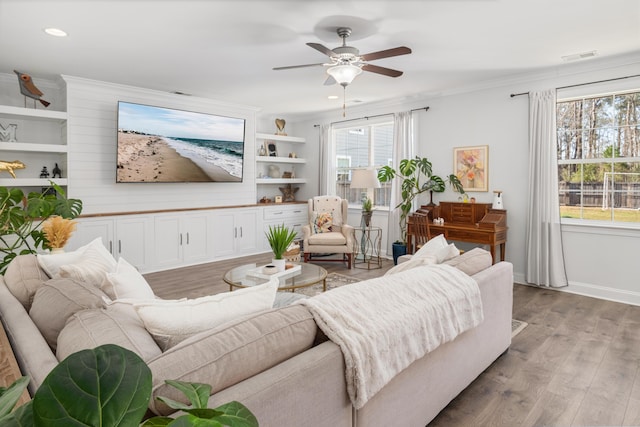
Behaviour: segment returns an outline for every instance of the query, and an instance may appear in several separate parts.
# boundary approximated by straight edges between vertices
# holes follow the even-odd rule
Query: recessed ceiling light
[[[64,31],[60,29],[56,28],[45,28],[43,31],[47,34],[52,36],[59,37],[66,37],[67,35],[68,34]]]
[[[340,97],[336,95],[330,95],[329,94],[328,99],[332,100],[337,99]]]

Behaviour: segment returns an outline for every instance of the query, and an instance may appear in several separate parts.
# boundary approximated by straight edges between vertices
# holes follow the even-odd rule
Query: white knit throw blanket
[[[346,365],[346,380],[349,396],[355,408],[359,409],[396,375],[415,361],[444,343],[452,340],[459,334],[480,324],[483,320],[482,304],[477,283],[469,276],[457,269],[447,265],[431,265],[416,268],[403,272],[340,287],[314,297],[297,301],[309,308],[321,330],[335,343],[341,347]]]

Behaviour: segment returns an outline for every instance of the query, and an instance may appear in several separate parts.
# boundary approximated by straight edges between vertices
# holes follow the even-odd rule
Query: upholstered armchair
[[[303,246],[304,262],[312,261],[314,255],[324,255],[315,259],[325,261],[345,262],[350,270],[352,263],[352,259],[355,246],[354,228],[347,224],[348,201],[336,196],[317,196],[308,200],[308,213],[309,223],[302,227],[303,237]],[[340,254],[341,258],[327,258],[327,254]]]

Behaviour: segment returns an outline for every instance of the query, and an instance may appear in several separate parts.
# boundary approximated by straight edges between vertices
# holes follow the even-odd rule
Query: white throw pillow
[[[98,245],[103,246],[101,237],[99,237],[85,245],[80,247],[74,251],[54,254],[38,254],[36,258],[39,265],[50,278],[58,277],[60,266],[68,264],[72,264],[78,261],[87,248],[91,246]]]
[[[148,300],[156,298],[153,291],[145,279],[134,266],[127,262],[124,258],[120,257],[118,260],[115,271],[111,272],[107,272],[105,278],[100,287],[112,300],[121,299],[144,299]]]
[[[401,263],[393,267],[386,272],[385,275],[393,274],[408,270],[417,267],[425,265],[432,265],[439,264],[452,258],[459,256],[459,251],[454,244],[446,244],[446,241],[443,236],[441,240],[445,242],[445,246],[438,247],[442,242],[437,242],[432,245],[426,250],[421,253],[419,251],[414,254],[409,261]],[[435,238],[426,243],[421,250],[425,248],[430,241],[437,239]]]
[[[81,255],[79,259],[72,263],[60,266],[59,271],[59,276],[79,280],[93,285],[99,288],[105,278],[106,273],[114,271],[117,264],[110,252],[101,244],[97,245],[90,245]]]
[[[433,255],[440,249],[449,245],[444,236],[444,235],[440,234],[432,238],[425,243],[420,249],[416,251],[413,257],[420,257]]]
[[[134,307],[149,333],[153,335],[159,346],[164,350],[173,346],[192,335],[212,328],[220,324],[241,316],[247,315],[272,308],[279,285],[278,279],[274,278],[267,283],[237,290],[169,304],[165,302],[150,301],[141,303],[135,303]]]

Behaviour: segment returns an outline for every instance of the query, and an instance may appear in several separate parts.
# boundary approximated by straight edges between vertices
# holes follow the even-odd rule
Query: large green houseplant
[[[78,217],[82,210],[82,200],[67,198],[64,189],[52,182],[51,187],[42,192],[31,192],[26,195],[20,188],[14,188],[0,187],[0,252],[4,255],[0,262],[0,274],[4,273],[5,269],[12,259],[21,254],[36,253],[39,248],[48,249],[48,242],[41,228],[42,223],[49,218],[56,215],[69,220]]]
[[[71,355],[58,364],[44,380],[31,401],[11,412],[28,382],[28,377],[23,377],[6,389],[0,387],[0,425],[8,427],[69,426],[163,426],[258,427],[258,422],[254,415],[241,403],[233,401],[212,409],[207,407],[211,386],[206,384],[166,381],[172,386],[183,392],[192,404],[187,405],[164,398],[158,398],[170,407],[184,412],[176,418],[158,416],[142,421],[146,413],[152,389],[151,371],[142,359],[134,353],[116,345],[107,344],[90,350],[83,350]]]
[[[405,159],[401,160],[397,171],[389,166],[383,166],[378,172],[378,178],[381,183],[389,182],[396,177],[402,180],[401,187],[401,202],[394,208],[400,208],[400,225],[402,241],[406,246],[407,240],[407,218],[413,208],[414,200],[421,194],[428,191],[439,192],[445,191],[447,181],[455,191],[464,194],[464,189],[459,179],[454,173],[443,179],[439,176],[433,174],[432,169],[432,163],[425,157],[416,156],[414,159]]]

